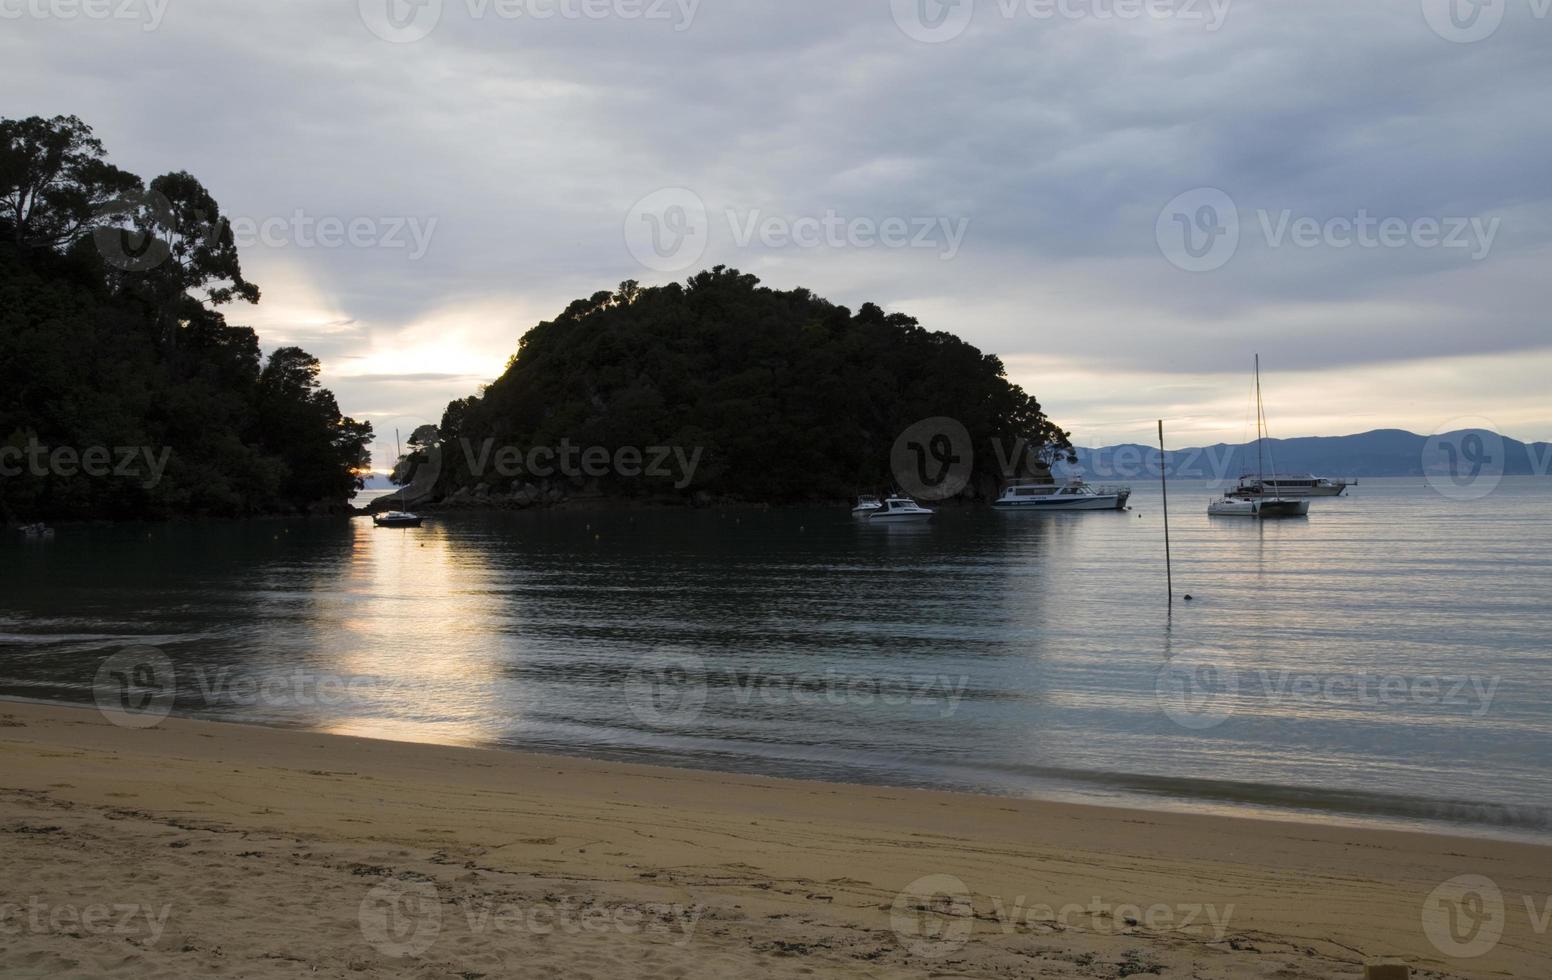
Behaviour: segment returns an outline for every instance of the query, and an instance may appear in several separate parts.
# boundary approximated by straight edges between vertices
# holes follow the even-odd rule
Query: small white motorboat
[[[883,505],[877,496],[871,495],[861,495],[851,510],[852,517],[864,518],[881,509]]]
[[[1080,480],[1075,479],[1062,486],[1052,483],[1014,484],[1007,487],[993,505],[996,510],[1008,512],[1085,511],[1092,510],[1123,510],[1131,492],[1130,487],[1103,487],[1095,488]]]
[[[890,496],[884,500],[879,508],[867,514],[865,519],[870,523],[901,523],[925,521],[933,517],[934,511],[922,507],[912,499],[898,496]]]
[[[373,515],[373,523],[379,527],[420,527],[423,519],[419,516],[412,513],[399,511],[391,511],[381,514]]]

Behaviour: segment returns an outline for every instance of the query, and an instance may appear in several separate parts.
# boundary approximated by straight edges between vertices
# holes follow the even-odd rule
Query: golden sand
[[[116,727],[90,709],[0,703],[0,974],[9,977],[524,977],[982,976],[994,977],[1362,978],[1365,962],[1408,962],[1415,977],[1552,977],[1552,937],[1540,917],[1552,888],[1552,849],[1527,844],[1314,824],[1137,811],[948,793],[770,779],[172,719],[146,731]]]

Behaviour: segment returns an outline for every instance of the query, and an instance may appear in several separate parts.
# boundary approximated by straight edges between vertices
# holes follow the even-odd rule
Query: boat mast
[[[1265,498],[1265,482],[1263,448],[1263,411],[1259,367],[1259,353],[1254,354],[1256,406],[1258,467],[1258,496]]]

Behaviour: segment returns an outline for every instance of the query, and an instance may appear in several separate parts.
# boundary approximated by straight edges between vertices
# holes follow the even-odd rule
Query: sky
[[[260,304],[226,307],[229,321],[254,326],[266,350],[295,343],[317,355],[345,413],[377,426],[376,466],[390,466],[393,440],[499,375],[526,328],[626,279],[663,284],[719,263],[856,308],[869,300],[992,351],[1081,446],[1147,440],[1162,416],[1176,446],[1245,439],[1252,354],[1260,353],[1273,435],[1333,435],[1391,426],[1425,433],[1482,424],[1522,439],[1550,439],[1552,197],[1552,0],[437,0],[0,0],[0,116],[76,114],[96,129],[114,162],[147,178],[183,168],[199,177],[235,224],[246,276],[264,290]]]

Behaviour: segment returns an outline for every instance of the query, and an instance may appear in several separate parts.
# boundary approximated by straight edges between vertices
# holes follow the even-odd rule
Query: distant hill
[[[1265,440],[1266,469],[1285,474],[1311,473],[1329,477],[1387,477],[1420,476],[1447,463],[1447,450],[1439,450],[1439,443],[1429,446],[1430,437],[1398,429],[1382,429],[1353,435]],[[1484,430],[1465,430],[1445,435],[1442,441],[1473,457],[1497,457],[1501,445],[1501,459],[1481,460],[1486,466],[1502,468],[1504,475],[1547,475],[1552,468],[1552,445],[1542,442],[1528,444]],[[1236,445],[1219,444],[1170,451],[1166,456],[1168,474],[1184,478],[1232,479],[1257,469],[1256,443]],[[1098,448],[1077,448],[1078,464],[1092,478],[1136,478],[1158,474],[1158,448],[1134,444]],[[1462,442],[1462,437],[1476,435],[1481,442]]]

